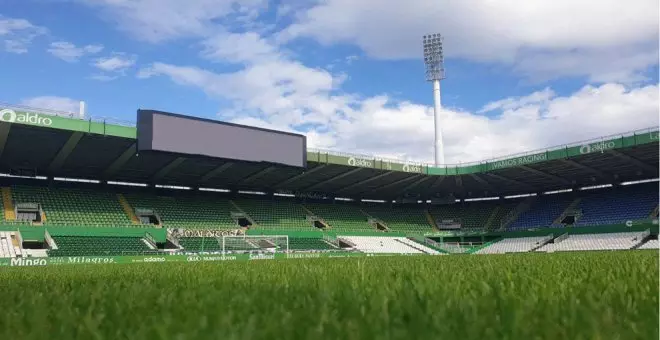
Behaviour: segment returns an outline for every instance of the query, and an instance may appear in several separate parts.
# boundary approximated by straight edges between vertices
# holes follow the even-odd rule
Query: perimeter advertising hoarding
[[[197,155],[218,158],[254,162],[263,162],[279,164],[296,167],[306,167],[306,137],[302,135],[223,122],[197,118],[151,110],[138,110],[137,127],[138,151],[156,151],[174,153],[184,155]]]

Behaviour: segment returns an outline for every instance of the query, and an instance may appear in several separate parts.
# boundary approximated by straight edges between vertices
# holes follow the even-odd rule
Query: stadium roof
[[[308,168],[304,170],[268,164],[236,162],[228,160],[157,153],[136,154],[136,127],[104,119],[79,119],[33,109],[6,107],[0,114],[0,172],[14,174],[96,179],[117,181],[272,192],[290,192],[325,193],[340,197],[391,199],[403,197],[417,197],[421,199],[444,196],[451,193],[460,198],[512,195],[638,180],[658,177],[658,127],[480,162],[441,167],[368,156],[307,149]]]

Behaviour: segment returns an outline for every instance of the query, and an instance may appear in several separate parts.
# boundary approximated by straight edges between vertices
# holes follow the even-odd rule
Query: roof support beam
[[[385,189],[393,187],[402,183],[404,183],[418,178],[423,175],[418,174],[412,176],[401,179],[387,184],[374,189],[368,190],[370,192],[374,192],[381,191]],[[365,192],[359,192],[361,193],[359,194],[363,193]],[[428,178],[424,178],[422,179],[426,179]]]
[[[564,163],[580,169],[591,173],[603,179],[609,179],[613,177],[613,176],[607,174],[601,171],[585,165],[580,163],[575,160],[569,159],[561,159],[560,161]]]
[[[114,161],[108,167],[103,173],[103,178],[109,178],[115,175],[131,157],[133,157],[137,153],[136,143],[134,143],[130,146]]]
[[[340,193],[365,184],[376,180],[389,176],[396,173],[392,171],[388,171],[372,177],[366,179],[362,181],[359,181],[355,183],[339,189],[336,191]]]
[[[275,170],[276,168],[272,166],[269,166],[241,180],[242,184],[251,182],[262,177]]]
[[[317,183],[306,188],[302,189],[302,191],[310,191],[328,184],[340,179],[354,174],[366,168],[356,168],[351,170],[333,177],[324,181]]]
[[[454,177],[456,185],[459,189],[459,190],[463,191],[464,190],[462,181],[462,177],[461,175],[458,175],[454,176]]]
[[[487,181],[476,174],[469,174],[470,178],[471,177],[481,184],[485,186],[488,191],[492,192],[496,191],[492,185]]]
[[[3,122],[0,122],[0,159],[4,151],[8,137],[12,124]]]
[[[204,175],[200,178],[200,182],[206,182],[215,177],[219,175],[234,165],[235,164],[231,162],[227,162],[215,168]]]
[[[432,179],[432,177],[428,176],[423,176],[414,182],[403,188],[401,191],[405,193],[421,184],[422,183],[430,179]],[[440,181],[441,181],[446,177],[444,176],[440,177],[435,181],[439,180]]]
[[[627,161],[641,168],[646,172],[653,173],[657,173],[658,169],[641,161],[637,159],[612,149],[607,151],[617,157]]]
[[[557,181],[570,186],[574,183],[564,178],[533,168],[528,166],[523,165],[519,167],[527,171],[534,173],[543,177]]]
[[[151,180],[154,182],[163,178],[170,172],[177,167],[187,159],[184,157],[178,157],[162,168],[153,176]]]
[[[536,192],[539,190],[533,186],[526,183],[511,179],[504,177],[503,176],[491,173],[484,173],[484,175],[490,177],[498,179],[502,181],[508,182],[508,183],[516,185],[534,192]]]
[[[75,148],[80,140],[83,136],[83,132],[75,132],[70,135],[69,139],[65,143],[51,162],[49,166],[48,165],[48,170],[52,173],[58,171],[64,163],[70,154]]]
[[[439,176],[439,177],[435,179],[433,183],[429,186],[428,186],[424,192],[427,195],[432,195],[437,187],[438,187],[448,178],[453,176]]]
[[[276,188],[281,188],[294,182],[312,174],[321,170],[327,167],[326,163],[315,167],[308,171],[303,172],[281,182],[275,185]]]

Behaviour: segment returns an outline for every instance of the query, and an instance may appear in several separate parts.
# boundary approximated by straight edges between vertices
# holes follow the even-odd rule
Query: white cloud
[[[45,109],[62,112],[73,113],[77,113],[79,110],[79,101],[67,97],[51,96],[38,96],[40,97],[35,97],[23,99],[20,104],[29,107],[41,109]]]
[[[276,47],[262,38],[259,34],[252,32],[242,33],[244,34],[230,33],[217,34],[207,39],[203,42],[204,48],[202,54],[205,58],[233,63],[248,63],[263,62],[275,60],[281,57],[280,52]]]
[[[133,66],[134,66],[137,60],[137,56],[124,53],[115,52],[111,56],[98,58],[93,62],[93,66],[100,70],[103,73],[91,75],[90,79],[101,81],[110,81],[125,75],[127,70]]]
[[[94,74],[89,77],[89,78],[95,80],[105,82],[114,80],[118,78],[118,76],[113,76],[105,74]]]
[[[214,30],[214,26],[219,22],[228,23],[248,23],[257,16],[259,11],[267,6],[268,0],[130,0],[80,0],[85,3],[102,8],[110,19],[118,23],[118,28],[139,39],[151,42],[161,42],[170,39],[204,35]]]
[[[359,46],[370,56],[384,59],[421,58],[421,35],[439,32],[445,36],[445,54],[451,58],[465,58],[479,62],[503,63],[537,80],[567,76],[589,76],[592,81],[628,81],[636,78],[649,66],[658,63],[658,0],[621,1],[617,0],[530,0],[521,2],[517,0],[464,0],[460,1],[444,0],[433,1],[421,0],[400,1],[396,0],[327,0],[319,3],[298,14],[294,24],[287,28],[279,37],[282,42],[298,37],[312,37],[324,44],[349,43]]]
[[[253,125],[306,132],[310,146],[377,155],[431,161],[433,144],[433,108],[405,101],[396,101],[384,96],[361,98],[348,94],[335,94],[336,77],[326,71],[311,69],[292,62],[280,61],[276,64],[254,65],[240,72],[220,74],[197,68],[157,63],[144,70],[144,77],[163,75],[182,85],[196,87],[206,92],[209,96],[232,100],[236,106],[222,118]],[[569,96],[561,97],[548,89],[517,98],[506,98],[485,105],[480,112],[491,111],[491,116],[459,110],[444,110],[442,114],[444,138],[447,161],[454,163],[474,161],[580,140],[657,125],[658,85],[633,88],[611,83],[597,87],[587,86]],[[231,111],[240,112],[241,116],[231,115]]]
[[[94,66],[103,71],[110,72],[122,72],[135,64],[137,58],[134,56],[127,55],[123,53],[114,53],[112,56],[99,58],[94,61]]]
[[[550,88],[543,89],[545,90],[535,92],[529,95],[522,97],[511,97],[496,101],[486,104],[483,108],[478,111],[478,113],[482,113],[489,112],[495,110],[511,110],[520,108],[528,106],[534,104],[538,104],[546,102],[556,95]]]
[[[68,62],[76,62],[81,58],[86,55],[90,55],[98,53],[103,50],[103,46],[97,44],[93,45],[89,45],[78,47],[72,43],[63,41],[51,43],[47,51],[56,57]]]
[[[0,38],[3,43],[5,51],[12,53],[20,54],[27,53],[29,45],[31,44],[34,38],[47,32],[45,28],[34,25],[27,20],[23,19],[8,18],[0,15]]]

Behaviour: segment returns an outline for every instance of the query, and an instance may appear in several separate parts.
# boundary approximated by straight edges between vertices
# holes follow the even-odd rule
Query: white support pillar
[[[434,80],[433,83],[434,110],[435,139],[435,166],[437,167],[445,164],[444,152],[444,148],[442,136],[442,127],[440,115],[442,107],[441,105],[440,80]]]
[[[84,101],[80,101],[79,110],[79,115],[80,119],[84,119],[85,117],[85,103]]]

